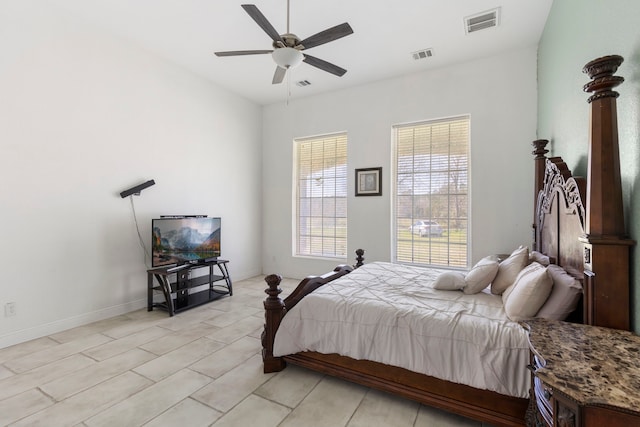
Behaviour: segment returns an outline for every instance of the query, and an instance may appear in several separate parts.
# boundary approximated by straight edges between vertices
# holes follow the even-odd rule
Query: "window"
[[[296,232],[295,255],[341,258],[346,258],[347,244],[347,134],[333,134],[314,138],[298,139],[294,141],[296,157],[296,177],[295,181],[296,207]]]
[[[468,267],[468,246],[469,224],[468,217],[469,195],[469,117],[455,118],[394,127],[395,174],[394,193],[394,261],[445,267]]]

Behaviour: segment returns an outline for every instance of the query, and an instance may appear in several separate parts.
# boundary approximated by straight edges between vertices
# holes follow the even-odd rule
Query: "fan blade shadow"
[[[303,53],[304,57],[303,62],[313,66],[322,70],[328,72],[337,76],[342,76],[348,71],[338,66],[328,62],[312,56]]]
[[[251,4],[243,4],[242,7],[251,17],[265,32],[275,42],[280,42],[284,43],[281,37],[272,25],[266,18],[259,10],[255,5]]]
[[[348,23],[343,23],[328,29],[320,32],[305,39],[298,44],[304,46],[305,49],[309,49],[313,47],[321,45],[338,39],[344,37],[353,33],[352,29]]]

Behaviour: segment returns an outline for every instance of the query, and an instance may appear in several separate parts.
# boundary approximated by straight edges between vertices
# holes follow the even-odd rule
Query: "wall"
[[[582,86],[590,80],[581,71],[583,66],[591,60],[605,55],[616,54],[623,56],[625,61],[616,74],[625,78],[625,82],[616,90],[621,94],[617,101],[622,180],[627,229],[632,240],[640,237],[640,34],[637,29],[640,4],[637,0],[613,0],[605,2],[598,0],[554,0],[539,47],[539,78],[538,133],[540,137],[551,140],[551,155],[561,155],[576,175],[586,176],[589,118],[588,94],[582,92]],[[632,323],[636,332],[640,330],[640,277],[636,267],[640,262],[640,253],[636,247],[632,252]]]
[[[222,217],[222,250],[235,280],[261,273],[261,108],[153,55],[73,21],[41,1],[1,1],[0,7],[0,151],[3,165],[0,169],[2,236],[0,246],[2,265],[0,307],[15,301],[16,316],[5,317],[0,309],[0,347],[146,306],[146,269],[142,250],[138,242],[130,200],[120,198],[118,192],[153,178],[157,184],[133,199],[143,242],[150,244],[151,219],[162,214],[206,214]]]
[[[536,46],[450,67],[432,70],[354,88],[265,107],[263,117],[264,152],[263,159],[264,178],[263,183],[263,271],[296,278],[327,272],[340,262],[353,263],[355,249],[364,247],[366,260],[391,260],[391,202],[390,195],[391,129],[394,124],[468,114],[471,118],[471,161],[472,263],[488,254],[509,252],[520,244],[529,244],[531,239],[533,170],[531,141],[536,140]],[[348,223],[348,260],[323,260],[293,257],[291,237],[293,220],[292,183],[292,142],[294,138],[334,132],[348,131],[349,178]],[[383,197],[354,197],[353,169],[358,168],[383,166]]]

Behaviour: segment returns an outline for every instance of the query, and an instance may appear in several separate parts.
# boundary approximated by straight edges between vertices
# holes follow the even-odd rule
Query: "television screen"
[[[159,267],[174,264],[195,263],[220,256],[220,240],[221,218],[211,217],[179,217],[177,218],[161,218],[152,220],[152,267]]]

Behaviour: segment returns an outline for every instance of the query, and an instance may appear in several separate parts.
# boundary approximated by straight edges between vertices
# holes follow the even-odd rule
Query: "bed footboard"
[[[273,348],[276,332],[284,315],[304,297],[319,287],[349,273],[363,264],[364,258],[364,250],[358,248],[357,252],[356,263],[354,266],[344,265],[337,266],[333,271],[320,276],[308,276],[300,282],[296,288],[288,297],[283,300],[279,296],[282,291],[280,287],[282,277],[276,274],[266,276],[265,280],[268,286],[265,292],[268,296],[264,301],[265,315],[265,319],[264,330],[261,335],[262,347],[262,355],[264,366],[264,373],[281,371],[285,366],[284,360],[280,357],[273,357]]]

